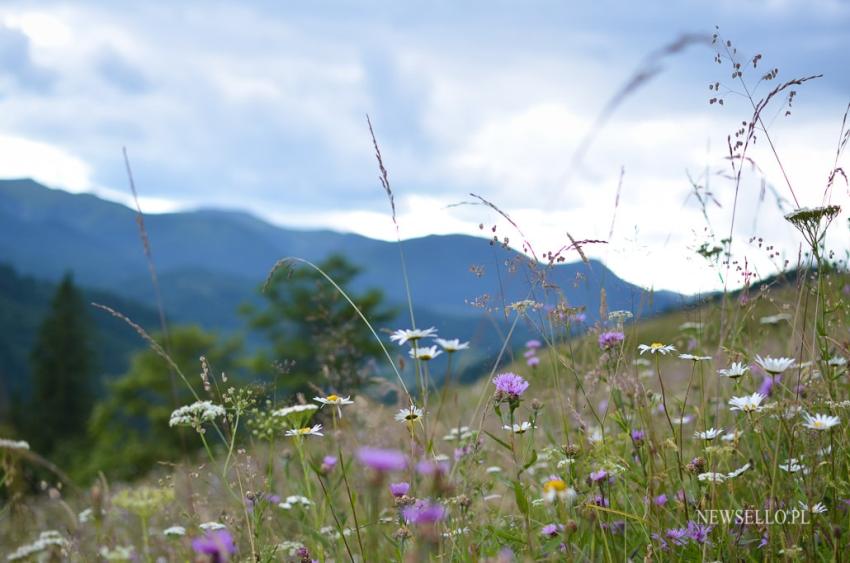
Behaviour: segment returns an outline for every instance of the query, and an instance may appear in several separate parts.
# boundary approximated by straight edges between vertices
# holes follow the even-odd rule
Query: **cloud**
[[[142,71],[117,52],[110,50],[106,50],[100,55],[96,64],[98,73],[108,82],[117,88],[128,94],[139,94],[147,92],[151,86],[148,80]]]
[[[38,92],[46,92],[50,90],[55,80],[55,75],[49,70],[35,63],[32,58],[30,50],[30,39],[25,33],[19,30],[0,24],[0,93],[4,90],[6,95],[10,94],[9,87],[3,87],[2,81],[4,77],[22,89]]]

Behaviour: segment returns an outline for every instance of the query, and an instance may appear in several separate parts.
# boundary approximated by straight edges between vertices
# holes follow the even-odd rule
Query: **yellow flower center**
[[[548,492],[551,491],[561,492],[566,490],[567,487],[565,482],[560,479],[552,479],[544,483],[544,491]]]
[[[333,394],[326,396],[326,400],[330,402],[335,402],[339,401],[339,399],[341,398],[334,394]]]
[[[303,435],[308,434],[311,432],[312,428],[308,427],[303,428],[297,429],[297,433]]]
[[[655,342],[651,343],[650,347],[653,351],[658,350],[664,347],[664,344],[659,342]]]
[[[821,428],[825,427],[825,423],[823,421],[819,420],[815,420],[812,425],[816,428]]]

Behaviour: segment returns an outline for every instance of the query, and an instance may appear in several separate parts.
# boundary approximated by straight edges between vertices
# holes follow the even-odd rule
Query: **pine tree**
[[[50,455],[69,441],[83,435],[92,406],[94,389],[92,385],[93,361],[93,351],[90,346],[88,321],[85,304],[69,273],[65,275],[54,296],[50,310],[40,327],[37,339],[31,355],[33,390],[29,425],[33,446],[44,455]]]

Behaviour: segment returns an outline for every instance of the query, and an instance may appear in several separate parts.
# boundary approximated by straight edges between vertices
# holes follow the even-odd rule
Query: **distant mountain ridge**
[[[257,299],[257,288],[276,261],[290,255],[316,262],[337,251],[364,269],[353,289],[376,286],[384,291],[390,303],[403,304],[406,300],[397,244],[328,230],[294,230],[274,226],[242,211],[203,210],[144,216],[168,314],[182,321],[195,321],[209,328],[230,330],[242,325],[235,311],[240,303]],[[149,275],[139,240],[134,209],[87,194],[73,194],[25,180],[0,180],[0,262],[8,262],[22,273],[53,280],[72,269],[79,284],[107,290],[144,304],[154,304]],[[446,235],[404,240],[403,247],[419,324],[439,323],[471,334],[452,334],[442,331],[443,336],[467,338],[493,324],[468,303],[487,293],[492,307],[527,298],[531,287],[524,267],[511,274],[508,263],[517,253],[479,238],[462,235]],[[648,292],[621,279],[599,261],[554,265],[548,279],[560,287],[572,306],[584,306],[590,321],[599,316],[600,290],[604,285],[608,309],[627,309],[645,316],[683,305],[689,298],[669,291]],[[471,272],[471,266],[481,267],[483,274]]]

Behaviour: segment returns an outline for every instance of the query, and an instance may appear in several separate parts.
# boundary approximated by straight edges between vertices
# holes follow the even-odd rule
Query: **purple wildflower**
[[[602,496],[600,495],[595,495],[592,500],[591,503],[597,506],[604,507],[609,507],[610,505],[609,501]]]
[[[687,534],[690,539],[699,544],[703,544],[707,542],[709,534],[712,530],[714,526],[699,524],[689,520],[687,530]]]
[[[365,447],[363,447],[357,450],[357,456],[360,462],[370,468],[378,472],[399,471],[405,469],[407,465],[407,460],[404,454],[397,450],[393,450]]]
[[[590,473],[590,480],[595,483],[607,478],[608,474],[606,470],[602,469]]]
[[[653,498],[653,500],[654,504],[658,506],[663,506],[667,503],[668,499],[668,498],[665,494],[661,494]]]
[[[600,334],[598,338],[598,344],[601,350],[608,350],[618,345],[624,341],[625,335],[619,331],[608,331]]]
[[[559,529],[558,525],[554,524],[547,524],[541,528],[541,534],[546,537],[551,538],[556,537],[559,533]]]
[[[663,537],[656,533],[652,533],[651,538],[659,542],[661,551],[667,551],[669,550],[669,546],[665,539]]]
[[[688,539],[688,532],[687,528],[673,528],[666,531],[666,537],[671,540],[674,545],[681,546],[686,544]]]
[[[532,350],[539,349],[542,345],[540,341],[536,339],[533,339],[526,342],[526,348],[530,350]]]
[[[197,554],[210,556],[212,563],[220,563],[228,561],[231,554],[235,553],[236,547],[231,534],[226,530],[222,529],[206,533],[203,537],[196,538],[192,540],[192,548]]]
[[[428,501],[419,500],[413,505],[406,508],[402,511],[402,515],[407,522],[419,525],[426,524],[433,524],[442,520],[445,516],[445,509],[442,505]]]
[[[641,430],[637,429],[631,431],[631,439],[636,443],[642,443],[645,438],[645,432]]]
[[[765,375],[763,379],[758,392],[765,396],[765,397],[770,396],[773,387],[778,381],[781,377],[780,375],[773,376],[769,375]]]
[[[328,473],[334,469],[338,461],[337,457],[328,455],[324,457],[322,462],[321,469],[323,473]]]
[[[436,474],[446,474],[449,470],[449,464],[443,461],[423,460],[416,464],[416,470],[419,474],[428,476]]]
[[[526,362],[529,367],[535,367],[539,365],[540,363],[540,358],[536,356],[532,356],[527,359]]]
[[[400,482],[398,483],[391,483],[389,486],[391,493],[394,497],[401,497],[406,496],[410,489],[410,484],[406,482]]]
[[[507,372],[498,375],[494,377],[493,382],[496,387],[497,392],[501,393],[507,396],[511,399],[515,399],[522,395],[530,384],[520,376],[513,373]]]

